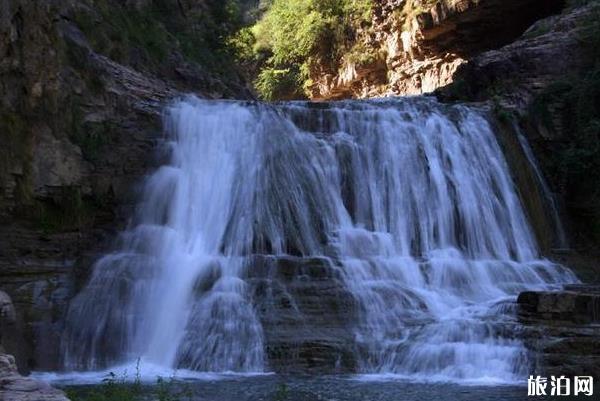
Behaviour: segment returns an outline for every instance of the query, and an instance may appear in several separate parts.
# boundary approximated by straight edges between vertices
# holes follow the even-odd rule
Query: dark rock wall
[[[490,112],[490,120],[495,123],[495,132],[509,166],[513,180],[518,190],[520,200],[525,209],[529,221],[534,231],[540,249],[545,255],[562,246],[558,230],[550,203],[545,194],[534,169],[527,157],[519,140],[518,123],[512,117],[498,118],[493,108]]]

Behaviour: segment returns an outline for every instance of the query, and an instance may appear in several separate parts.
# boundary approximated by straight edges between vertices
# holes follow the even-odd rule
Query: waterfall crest
[[[503,332],[515,322],[510,308],[520,290],[544,288],[577,280],[568,270],[540,258],[536,243],[499,146],[483,111],[468,107],[442,105],[425,98],[361,102],[354,101],[318,104],[295,102],[272,105],[187,98],[167,109],[166,126],[172,138],[172,161],[149,177],[133,225],[120,236],[117,250],[98,261],[88,285],[71,303],[63,345],[66,368],[91,369],[140,357],[161,365],[204,371],[264,371],[269,369],[261,323],[253,306],[253,295],[242,277],[252,267],[253,254],[327,257],[340,273],[357,306],[353,345],[359,371],[456,380],[478,379],[503,381],[526,377],[527,356],[521,341]]]

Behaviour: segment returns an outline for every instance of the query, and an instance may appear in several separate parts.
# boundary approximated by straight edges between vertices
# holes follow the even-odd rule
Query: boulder
[[[31,378],[21,376],[18,372],[14,357],[6,354],[0,354],[0,401],[69,401],[65,394],[61,391],[52,387],[48,384]]]
[[[519,295],[518,300],[520,315],[523,320],[541,321],[557,323],[562,322],[577,324],[585,324],[600,323],[600,286],[591,286],[579,285],[577,286],[566,286],[565,291],[529,292],[524,292]]]

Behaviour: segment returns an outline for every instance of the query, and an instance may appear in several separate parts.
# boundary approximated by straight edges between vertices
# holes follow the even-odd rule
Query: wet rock
[[[0,326],[1,327],[6,324],[14,323],[15,319],[15,312],[14,307],[10,298],[4,291],[0,291],[0,322],[2,323]]]
[[[518,300],[520,314],[523,320],[536,320],[558,322],[570,322],[576,324],[581,324],[600,323],[600,286],[581,286],[566,286],[565,291],[555,292],[524,292],[519,295]]]
[[[15,309],[9,296],[4,292],[0,290],[0,353],[5,352],[5,346],[3,338],[12,330],[16,319]]]
[[[312,258],[255,256],[246,273],[246,279],[250,286],[254,304],[264,331],[268,370],[290,373],[336,373],[353,372],[356,367],[352,323],[355,319],[355,302],[342,280],[339,269],[331,260],[324,258]]]
[[[14,357],[5,353],[7,348],[9,348],[13,345],[10,341],[6,341],[6,338],[14,337],[15,325],[17,319],[17,315],[11,299],[5,292],[0,291],[0,401],[68,401],[63,392],[55,389],[42,382],[21,376],[18,372]]]
[[[565,375],[600,376],[600,370],[600,318],[600,286],[573,285],[567,286],[563,291],[525,292],[520,294],[517,301],[519,318],[524,325],[521,334],[525,344],[532,354],[534,362],[533,371],[539,374],[552,375]]]

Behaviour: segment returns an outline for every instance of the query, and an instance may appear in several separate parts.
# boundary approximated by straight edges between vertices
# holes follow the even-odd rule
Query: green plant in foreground
[[[167,380],[162,377],[158,376],[154,386],[143,386],[141,379],[140,359],[137,360],[136,367],[136,371],[132,382],[128,380],[128,374],[125,370],[121,375],[111,372],[103,379],[101,384],[97,386],[88,386],[81,388],[70,388],[65,391],[71,401],[144,401],[148,400],[157,401],[177,401],[192,400],[193,392],[189,386],[179,384],[173,375]]]

